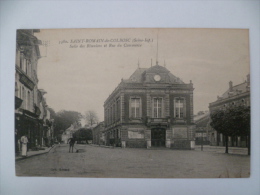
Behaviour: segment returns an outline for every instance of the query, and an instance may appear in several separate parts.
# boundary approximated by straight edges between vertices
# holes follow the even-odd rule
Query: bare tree
[[[87,124],[92,126],[93,124],[97,124],[98,122],[98,118],[96,112],[92,110],[90,110],[86,112],[85,115],[85,120]]]

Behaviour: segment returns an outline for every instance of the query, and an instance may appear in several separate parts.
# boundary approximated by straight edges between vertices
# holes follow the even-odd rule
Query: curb
[[[55,146],[56,148],[56,145],[55,145],[48,150],[48,151],[41,153],[28,156],[24,158],[25,157],[20,157],[17,159],[15,159],[15,161],[19,161],[24,160],[37,156],[44,154],[46,154],[50,152]]]

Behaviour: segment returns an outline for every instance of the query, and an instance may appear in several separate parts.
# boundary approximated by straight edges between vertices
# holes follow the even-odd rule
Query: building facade
[[[23,135],[27,135],[29,140],[28,145],[29,149],[44,145],[44,139],[43,126],[47,123],[44,119],[44,113],[48,108],[42,104],[44,98],[39,98],[38,81],[37,72],[38,60],[41,58],[40,54],[39,45],[42,43],[33,34],[39,32],[39,30],[17,30],[16,52],[15,71],[15,145],[16,151],[19,151],[19,140]],[[49,127],[53,126],[49,123]]]
[[[194,122],[196,126],[195,132],[195,144],[197,145],[201,145],[201,144],[205,145],[209,145],[210,143],[210,129],[211,131],[210,122],[210,116],[209,111],[201,111],[196,115],[194,117]]]
[[[106,100],[104,104],[104,114],[105,118],[104,125],[104,132],[107,145],[115,145],[125,147],[141,147],[145,148],[156,147],[163,147],[179,149],[194,149],[195,129],[193,118],[193,86],[192,82],[186,84],[179,78],[175,76],[167,69],[157,64],[149,68],[139,68],[131,75],[129,79],[123,79],[112,93]]]
[[[92,129],[93,140],[93,144],[100,145],[106,145],[105,141],[104,130],[104,122],[100,122],[99,124]]]
[[[246,106],[250,106],[250,76],[248,73],[247,78],[248,79],[244,82],[234,86],[232,81],[229,82],[229,87],[225,93],[221,96],[218,96],[216,101],[209,104],[209,108],[211,113],[215,111],[220,109],[224,109],[231,106],[239,106],[241,105]],[[249,143],[248,142],[248,138],[245,136],[229,136],[228,139],[228,144],[229,146],[240,147],[247,147]],[[212,128],[211,127],[211,132],[210,139],[211,145],[218,146],[223,146],[225,145],[225,141],[224,136],[216,131]]]

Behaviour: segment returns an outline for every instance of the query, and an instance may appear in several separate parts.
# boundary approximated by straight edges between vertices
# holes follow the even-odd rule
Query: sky
[[[42,29],[39,33],[35,33],[35,36],[48,46],[40,45],[41,57],[38,62],[38,88],[47,91],[46,98],[47,104],[57,112],[61,110],[70,110],[77,111],[83,114],[89,110],[93,110],[97,113],[100,122],[104,120],[104,115],[103,104],[106,99],[118,85],[122,78],[128,79],[137,68],[139,63],[140,68],[148,68],[155,64],[157,58],[160,65],[165,66],[171,73],[180,78],[187,84],[192,80],[194,88],[194,114],[203,110],[208,110],[209,103],[217,100],[217,96],[221,96],[228,88],[230,80],[235,85],[245,81],[247,75],[250,71],[248,30],[242,29],[179,29],[49,29]]]

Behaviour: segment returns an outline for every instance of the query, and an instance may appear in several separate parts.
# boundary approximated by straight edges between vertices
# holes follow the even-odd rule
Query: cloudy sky
[[[164,65],[164,60],[167,69],[176,76],[180,78],[186,83],[193,82],[194,86],[194,114],[202,110],[208,110],[209,103],[216,100],[218,95],[223,94],[228,87],[228,83],[231,79],[234,85],[244,82],[249,71],[249,49],[248,30],[238,29],[61,29],[55,30],[41,30],[41,32],[34,34],[44,43],[48,43],[48,47],[40,46],[42,58],[38,61],[38,67],[39,89],[43,89],[47,92],[46,97],[49,107],[53,108],[56,112],[63,109],[77,111],[83,113],[88,110],[95,110],[101,122],[104,116],[103,112],[103,104],[106,99],[119,83],[122,77],[126,79],[138,68],[138,60],[141,68],[150,68],[152,59],[154,65],[156,60],[157,52],[157,39],[158,41],[158,57],[159,65]]]

